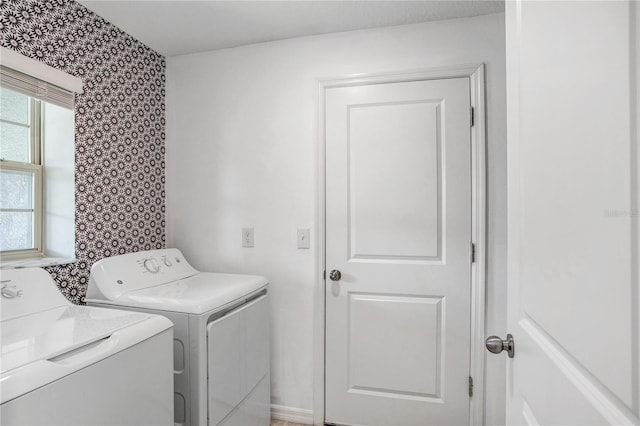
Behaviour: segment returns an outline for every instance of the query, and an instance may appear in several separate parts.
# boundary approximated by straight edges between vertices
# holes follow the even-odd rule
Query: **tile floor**
[[[271,426],[305,426],[304,424],[298,423],[282,420],[272,419],[271,424]]]

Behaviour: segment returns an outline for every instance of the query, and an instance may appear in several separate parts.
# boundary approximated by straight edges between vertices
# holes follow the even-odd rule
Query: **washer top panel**
[[[202,314],[215,310],[240,299],[268,285],[266,278],[260,276],[214,273],[199,273],[194,276],[157,286],[138,290],[123,294],[113,301],[116,305],[195,314]]]
[[[107,258],[95,263],[92,268],[86,302],[100,303],[139,308],[195,314],[201,314],[215,310],[240,299],[268,285],[267,279],[261,276],[200,272],[191,267],[178,249],[163,249],[128,254]]]
[[[1,326],[1,374],[39,360],[49,360],[110,336],[116,331],[148,319],[149,315],[119,310],[71,305],[4,321]],[[140,339],[149,337],[143,334]]]

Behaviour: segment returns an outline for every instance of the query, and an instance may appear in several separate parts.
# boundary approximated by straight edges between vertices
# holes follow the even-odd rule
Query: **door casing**
[[[472,265],[471,278],[471,339],[470,374],[473,379],[473,395],[470,399],[469,425],[482,425],[484,416],[484,376],[486,352],[484,348],[486,262],[486,118],[484,64],[468,64],[455,66],[376,74],[359,74],[335,78],[318,79],[317,88],[317,136],[315,169],[316,183],[315,245],[316,255],[314,271],[316,282],[314,294],[313,405],[313,421],[315,425],[324,425],[325,399],[325,282],[324,274],[326,261],[325,250],[325,173],[325,90],[329,88],[452,78],[469,78],[471,106],[474,110],[474,123],[471,129],[471,228],[472,242],[475,246],[475,261]]]

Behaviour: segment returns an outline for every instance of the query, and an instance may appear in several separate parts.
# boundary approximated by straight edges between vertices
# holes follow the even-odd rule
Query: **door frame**
[[[486,266],[486,113],[484,64],[480,63],[388,73],[366,74],[359,74],[335,78],[317,79],[317,100],[316,123],[317,129],[316,164],[315,247],[316,252],[314,266],[315,286],[314,303],[313,368],[313,424],[323,426],[325,411],[325,319],[326,300],[324,271],[326,266],[325,176],[326,172],[325,105],[325,91],[330,88],[453,78],[469,78],[471,106],[474,111],[474,124],[471,128],[471,234],[472,242],[475,246],[475,262],[471,264],[471,275],[470,374],[473,379],[473,395],[470,399],[469,425],[482,425],[484,416],[484,377],[486,352],[484,347]]]

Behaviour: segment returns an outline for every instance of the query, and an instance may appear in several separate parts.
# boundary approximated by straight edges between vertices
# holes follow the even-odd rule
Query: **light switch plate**
[[[297,230],[297,248],[302,249],[309,249],[310,247],[310,230],[307,228],[301,228]]]
[[[242,228],[242,247],[254,247],[254,228]]]

